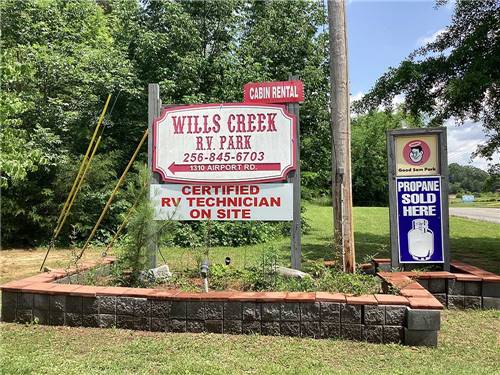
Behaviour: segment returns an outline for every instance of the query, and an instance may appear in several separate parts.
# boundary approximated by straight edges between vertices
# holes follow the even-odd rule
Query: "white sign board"
[[[234,221],[238,220],[293,221],[293,185],[286,183],[276,184],[240,185],[194,185],[172,184],[157,184],[151,185],[150,196],[155,213],[155,220],[219,220]]]
[[[249,183],[280,181],[286,180],[287,174],[296,168],[295,141],[295,117],[287,112],[284,106],[277,105],[234,103],[172,107],[165,109],[160,117],[153,123],[153,171],[159,173],[163,182],[186,183]]]

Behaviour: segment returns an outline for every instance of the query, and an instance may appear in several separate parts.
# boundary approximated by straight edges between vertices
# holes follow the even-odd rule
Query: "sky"
[[[353,100],[359,98],[371,88],[379,77],[391,67],[395,67],[414,50],[430,41],[451,22],[453,7],[452,3],[436,9],[434,1],[419,0],[405,1],[348,0],[347,15],[350,88]],[[463,126],[458,126],[451,120],[446,123],[448,134],[449,164],[454,162],[464,165],[472,165],[483,169],[487,169],[488,161],[482,158],[475,158],[471,160],[471,155],[478,145],[484,142],[485,138],[481,125],[471,122],[466,122]],[[498,152],[494,157],[494,162],[500,163],[500,156]]]

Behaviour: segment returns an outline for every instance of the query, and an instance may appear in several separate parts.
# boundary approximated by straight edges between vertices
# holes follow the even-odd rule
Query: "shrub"
[[[148,250],[151,245],[151,241],[155,241],[169,225],[171,221],[154,221],[154,211],[148,196],[149,174],[149,170],[145,164],[139,170],[136,183],[129,184],[128,189],[128,193],[134,195],[137,200],[137,204],[127,224],[127,233],[118,246],[118,257],[115,269],[114,274],[118,282],[125,285],[136,286],[141,285],[140,274],[146,268],[148,261]]]
[[[176,246],[192,248],[206,246],[226,246],[235,247],[254,244],[265,243],[283,236],[289,236],[291,229],[291,222],[272,222],[254,221],[250,222],[238,221],[193,221],[189,222],[176,222],[172,223],[172,229],[169,233],[165,233],[161,239],[161,245],[166,246]],[[302,214],[302,232],[307,233],[310,229],[309,223]],[[305,213],[305,207],[302,207],[302,213]]]

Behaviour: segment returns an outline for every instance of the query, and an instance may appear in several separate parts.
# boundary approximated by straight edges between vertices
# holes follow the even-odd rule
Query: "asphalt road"
[[[486,221],[492,222],[500,224],[500,208],[477,208],[449,207],[450,215],[455,216],[463,217],[471,219]]]

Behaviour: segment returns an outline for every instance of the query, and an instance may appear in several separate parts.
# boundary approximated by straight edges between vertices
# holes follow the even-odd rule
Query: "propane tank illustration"
[[[413,259],[418,260],[429,260],[434,252],[434,234],[432,230],[428,228],[428,220],[424,219],[416,219],[412,221],[412,229],[408,233],[408,250]]]

